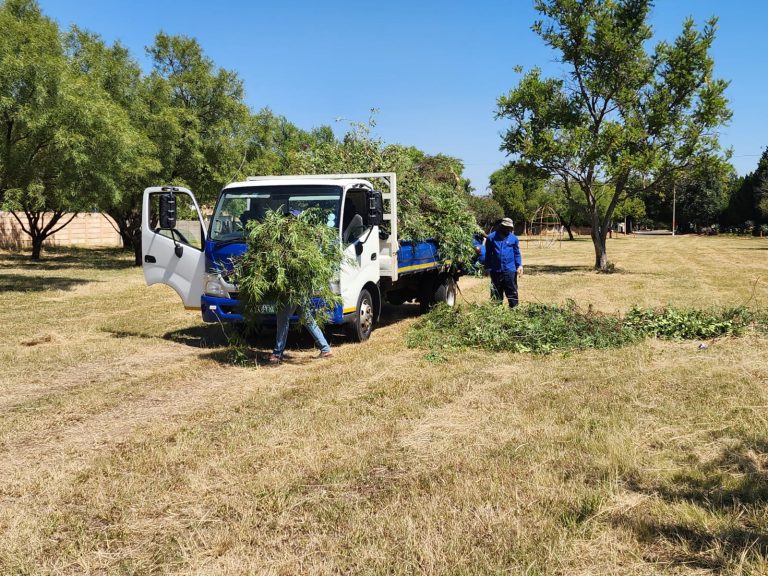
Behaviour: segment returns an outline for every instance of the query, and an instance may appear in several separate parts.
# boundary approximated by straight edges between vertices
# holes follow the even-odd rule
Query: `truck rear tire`
[[[434,293],[434,303],[437,304],[444,303],[451,308],[455,305],[457,292],[456,283],[453,277],[449,275],[441,276]]]
[[[351,323],[347,325],[347,332],[350,338],[356,342],[364,342],[369,338],[372,331],[375,317],[375,311],[372,297],[370,293],[367,289],[363,289],[360,294],[358,300],[355,318]]]

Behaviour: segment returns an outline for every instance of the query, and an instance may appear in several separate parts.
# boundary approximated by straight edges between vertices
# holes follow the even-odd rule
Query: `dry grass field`
[[[628,348],[545,356],[468,351],[452,353],[444,363],[430,362],[425,350],[405,348],[404,335],[416,317],[415,305],[390,308],[369,342],[358,346],[334,337],[335,359],[315,361],[310,339],[292,336],[289,362],[278,368],[233,365],[219,326],[203,325],[167,286],[147,288],[129,256],[106,250],[63,250],[36,264],[9,253],[0,253],[0,298],[4,309],[0,351],[0,574],[766,574],[768,563],[768,339],[755,335],[700,343],[649,340]],[[642,305],[768,307],[768,239],[638,237],[609,240],[609,254],[619,272],[603,276],[588,269],[594,253],[587,239],[548,249],[523,246],[526,274],[520,282],[522,301],[562,302],[569,298],[611,313]],[[464,279],[463,299],[486,299],[486,280]],[[254,344],[266,353],[268,338]]]

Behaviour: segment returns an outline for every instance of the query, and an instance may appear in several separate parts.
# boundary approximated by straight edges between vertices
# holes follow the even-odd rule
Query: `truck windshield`
[[[244,240],[244,232],[247,222],[253,219],[260,221],[268,211],[280,211],[285,214],[301,212],[310,208],[319,208],[325,216],[327,224],[338,229],[342,190],[340,186],[326,185],[282,185],[280,186],[264,186],[242,187],[225,190],[220,197],[215,210],[211,224],[210,239],[216,242],[238,242]]]

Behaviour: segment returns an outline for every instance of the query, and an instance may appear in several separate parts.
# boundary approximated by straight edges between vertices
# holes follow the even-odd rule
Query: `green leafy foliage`
[[[624,317],[605,314],[590,309],[582,310],[572,300],[564,306],[535,304],[522,305],[514,309],[492,303],[453,308],[440,306],[418,320],[407,336],[408,346],[437,350],[475,348],[492,351],[523,352],[543,354],[558,351],[611,348],[625,346],[649,337],[668,339],[708,339],[725,336],[739,336],[752,327],[762,332],[768,332],[768,315],[742,306],[723,310],[700,310],[667,308],[653,309],[632,308]]]
[[[532,28],[548,46],[557,52],[565,70],[558,78],[545,78],[537,67],[524,74],[515,88],[498,99],[498,117],[512,121],[503,138],[502,148],[521,164],[561,180],[570,196],[570,186],[583,197],[588,212],[595,252],[595,268],[607,268],[606,240],[615,208],[623,199],[644,194],[688,174],[702,160],[712,166],[724,166],[716,130],[731,118],[725,94],[727,82],[714,78],[714,62],[709,52],[715,37],[716,19],[710,20],[698,31],[691,19],[686,20],[678,37],[671,42],[661,41],[649,52],[652,30],[648,22],[652,4],[651,0],[611,1],[537,0],[535,5],[542,18]]]
[[[469,198],[469,207],[473,214],[479,226],[488,232],[497,221],[502,219],[505,213],[503,207],[493,198],[489,196],[473,196]]]
[[[258,305],[273,304],[279,309],[285,306],[298,306],[303,319],[309,311],[308,306],[313,298],[320,299],[327,305],[316,310],[316,321],[321,325],[328,319],[329,309],[341,303],[340,297],[331,290],[331,282],[337,279],[344,258],[338,239],[338,232],[325,224],[327,218],[316,209],[310,209],[297,216],[286,216],[278,211],[269,211],[261,222],[255,220],[248,223],[246,240],[247,249],[243,256],[236,260],[234,279],[240,290],[240,299],[247,323],[253,324],[259,322]]]
[[[538,208],[545,204],[552,204],[551,199],[546,197],[544,189],[544,179],[534,174],[529,174],[519,168],[513,162],[490,174],[489,185],[492,198],[502,206],[504,216],[512,218],[516,222],[523,222],[530,221]]]
[[[461,177],[463,167],[459,160],[442,155],[430,156],[415,148],[398,145],[386,145],[380,140],[371,136],[370,131],[375,124],[372,120],[367,124],[355,123],[342,141],[328,140],[311,147],[302,155],[297,165],[301,173],[313,174],[323,173],[393,172],[397,174],[399,238],[417,241],[433,238],[438,241],[440,256],[455,263],[470,262],[474,255],[471,238],[479,229],[469,205],[468,182]]]
[[[439,306],[418,321],[408,335],[408,345],[413,347],[448,348],[478,348],[493,351],[526,352],[542,354],[557,351],[580,350],[590,348],[610,348],[629,344],[637,340],[637,333],[624,327],[619,317],[599,313],[592,310],[582,311],[571,301],[567,306],[531,304],[512,309],[492,303],[455,307]]]
[[[12,0],[0,5],[0,28],[3,32],[0,42],[0,130],[4,135],[0,142],[0,199],[4,208],[11,211],[25,233],[32,237],[32,259],[39,259],[43,241],[72,220],[65,213],[93,209],[100,197],[110,195],[116,190],[122,166],[131,163],[138,145],[127,115],[94,78],[66,53],[63,39],[54,21],[43,16],[37,4],[30,0]]]
[[[643,309],[634,307],[625,315],[624,322],[627,327],[643,335],[666,339],[706,339],[729,335],[742,335],[747,328],[760,317],[745,307],[739,307],[722,310],[677,309],[669,307],[658,309]]]

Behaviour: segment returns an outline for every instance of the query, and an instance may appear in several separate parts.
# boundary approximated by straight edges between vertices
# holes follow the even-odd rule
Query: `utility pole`
[[[675,236],[676,222],[676,183],[673,182],[673,194],[672,227],[672,236]]]

